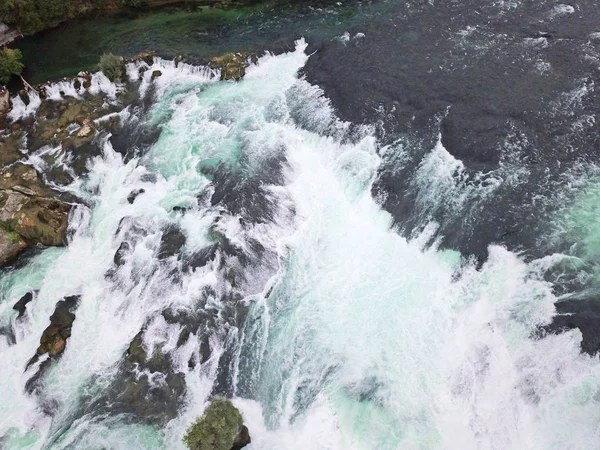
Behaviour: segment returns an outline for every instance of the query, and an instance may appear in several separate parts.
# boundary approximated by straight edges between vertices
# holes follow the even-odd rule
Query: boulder
[[[0,266],[4,266],[12,261],[28,246],[22,238],[14,232],[10,232],[0,228]]]
[[[162,74],[163,73],[159,70],[154,70],[152,73],[152,78],[154,79],[160,77]]]
[[[219,69],[221,72],[220,80],[233,80],[237,81],[244,77],[246,69],[248,65],[248,59],[256,60],[255,58],[245,53],[227,53],[221,56],[215,57],[210,60],[210,66],[215,69]]]
[[[0,265],[8,263],[17,256],[19,252],[29,246],[40,244],[48,246],[60,246],[64,244],[68,223],[68,216],[71,206],[54,198],[54,192],[42,185],[36,170],[31,167],[21,163],[17,163],[0,171]]]
[[[66,347],[66,343],[71,334],[71,328],[75,318],[73,311],[78,305],[80,296],[69,296],[58,302],[54,312],[50,317],[50,324],[44,331],[40,340],[40,344],[35,354],[28,363],[27,367],[37,362],[40,356],[47,354],[51,357],[56,357],[62,353]]]
[[[25,313],[27,304],[33,299],[33,294],[32,292],[28,292],[20,298],[17,302],[13,307],[14,310],[18,311],[18,314],[17,319],[22,317]]]

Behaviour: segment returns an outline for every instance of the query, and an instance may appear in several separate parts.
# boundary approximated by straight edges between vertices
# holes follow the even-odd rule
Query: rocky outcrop
[[[258,58],[254,55],[250,55],[246,53],[227,53],[223,55],[215,57],[210,60],[210,66],[214,69],[219,69],[221,72],[221,80],[233,80],[238,81],[244,77],[246,69],[250,62],[256,62]]]
[[[53,191],[42,185],[36,170],[20,162],[0,170],[0,265],[4,265],[14,259],[21,251],[30,246],[39,244],[47,246],[60,246],[64,244],[68,221],[68,216],[71,206],[59,200],[55,199]]]
[[[39,387],[39,381],[50,366],[53,360],[60,356],[65,350],[67,341],[71,335],[71,330],[75,317],[74,311],[78,305],[80,296],[69,296],[58,302],[56,305],[54,313],[50,316],[50,324],[44,331],[40,340],[40,344],[35,354],[27,364],[26,370],[37,363],[42,355],[48,354],[49,358],[42,362],[37,369],[37,372],[26,382],[26,390],[31,393]]]
[[[251,442],[249,432],[247,427],[243,425],[243,419],[238,409],[232,404],[230,400],[223,398],[219,398],[212,401],[203,414],[197,421],[190,426],[184,438],[184,442],[190,450],[238,450],[244,447]]]
[[[13,307],[14,310],[18,311],[18,314],[17,319],[21,318],[25,313],[27,305],[33,298],[33,292],[29,292],[24,295],[17,301]]]

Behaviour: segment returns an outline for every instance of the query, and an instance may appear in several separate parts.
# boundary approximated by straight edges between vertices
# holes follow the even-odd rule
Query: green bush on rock
[[[19,75],[22,73],[24,66],[22,62],[22,54],[19,50],[15,49],[4,48],[4,49],[0,51],[0,83],[7,83],[12,75]]]
[[[122,58],[111,53],[106,53],[101,56],[98,66],[99,68],[109,80],[114,81],[120,79],[124,74],[125,70],[124,63]]]
[[[223,398],[213,400],[207,408],[202,416],[195,421],[188,429],[183,441],[190,450],[230,450],[234,448],[238,449],[250,442],[250,437],[247,429],[243,425],[243,420],[241,415],[237,408],[228,400]],[[244,438],[245,442],[239,442]]]

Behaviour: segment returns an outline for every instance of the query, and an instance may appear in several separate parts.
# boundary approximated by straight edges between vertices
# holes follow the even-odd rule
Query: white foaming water
[[[184,448],[181,439],[189,423],[202,412],[217,378],[217,363],[234,341],[234,401],[241,411],[253,437],[249,449],[420,449],[424,448],[521,449],[596,448],[595,435],[600,425],[600,365],[596,359],[579,354],[579,331],[532,340],[536,327],[549,321],[554,310],[551,286],[536,275],[544,261],[528,265],[502,247],[491,247],[489,259],[478,272],[454,252],[422,247],[427,237],[409,242],[390,229],[391,217],[370,197],[370,186],[379,165],[377,141],[365,130],[361,137],[344,135],[348,127],[332,119],[332,111],[318,89],[295,77],[307,58],[303,41],[291,54],[263,57],[241,83],[215,82],[215,73],[156,60],[144,75],[141,90],[156,89],[158,99],[145,121],[162,126],[162,135],[146,155],[126,161],[106,142],[103,155],[92,160],[89,175],[70,186],[90,207],[77,207],[70,222],[76,230],[66,249],[48,249],[23,268],[2,276],[1,326],[14,330],[14,341],[1,337],[0,444],[6,449],[87,448],[134,449]],[[160,348],[170,354],[174,371],[184,373],[187,392],[178,416],[162,428],[134,423],[120,415],[83,414],[72,418],[85,391],[107,389],[131,340],[145,326],[144,348]],[[177,226],[187,238],[181,253],[190,255],[213,242],[215,230],[241,249],[248,249],[253,239],[263,245],[266,254],[244,267],[246,278],[236,282],[250,310],[241,330],[217,314],[217,330],[210,337],[211,357],[190,369],[187,362],[201,350],[195,335],[177,348],[181,325],[168,323],[160,313],[167,307],[226,311],[222,295],[201,306],[197,302],[207,286],[224,295],[232,291],[216,262],[188,271],[173,257],[158,261],[161,234],[166,226]],[[200,192],[216,192],[207,169],[227,165],[240,180],[258,178],[275,206],[272,219],[244,225],[224,204],[205,202]],[[81,297],[65,352],[49,369],[38,394],[26,394],[23,387],[33,371],[23,372],[59,299],[76,293]],[[435,210],[435,203],[470,194],[461,177],[461,166],[439,145],[418,169],[416,186],[424,209]],[[133,249],[112,277],[106,277],[122,237],[138,228],[145,231],[135,237]],[[11,305],[30,289],[38,289],[23,320],[17,322]],[[267,164],[273,157],[285,159],[282,182],[269,181]],[[126,198],[134,189],[145,189],[132,204]],[[185,214],[172,211],[175,206],[192,207]],[[159,67],[163,75],[152,81],[151,72]],[[481,187],[492,196],[494,184]]]

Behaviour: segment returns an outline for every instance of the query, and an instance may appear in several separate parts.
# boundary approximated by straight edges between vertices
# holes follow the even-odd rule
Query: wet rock
[[[162,260],[172,256],[179,253],[186,241],[185,236],[179,229],[171,228],[163,233],[159,250],[158,258]]]
[[[145,193],[145,191],[142,187],[141,189],[136,189],[129,194],[127,198],[128,203],[133,204],[137,197],[141,194]]]
[[[247,428],[243,426],[243,419],[238,409],[232,404],[230,400],[223,398],[217,398],[208,406],[201,417],[196,420],[188,429],[184,438],[184,442],[190,450],[220,450],[241,449],[250,442],[250,436]]]
[[[24,295],[17,301],[13,307],[14,310],[18,311],[18,314],[17,319],[21,318],[25,313],[27,304],[33,299],[33,292],[29,292]]]
[[[124,241],[123,241],[115,253],[113,260],[114,264],[117,266],[121,266],[124,264],[126,255],[130,253],[131,251],[131,246],[128,242]]]
[[[244,77],[246,68],[247,68],[249,55],[245,53],[227,53],[221,56],[215,57],[210,60],[210,66],[215,69],[219,69],[221,72],[221,80],[233,80],[238,81]]]
[[[39,244],[50,246],[60,246],[64,244],[65,237],[68,224],[68,216],[71,206],[54,198],[54,192],[42,185],[36,170],[24,164],[17,163],[0,171],[0,264],[5,264],[12,259],[22,250],[28,246]]]
[[[152,73],[152,78],[154,79],[160,77],[162,74],[163,73],[159,70],[154,70]]]
[[[28,247],[27,243],[16,233],[0,228],[0,266],[3,266],[12,261],[26,248]]]
[[[56,357],[62,353],[66,347],[67,340],[71,335],[71,328],[75,318],[73,311],[78,305],[80,296],[69,296],[58,302],[54,312],[50,317],[50,324],[44,331],[40,340],[40,344],[34,356],[27,365],[28,367],[37,362],[40,356],[47,354],[52,358]]]
[[[242,448],[251,443],[251,440],[248,428],[244,425],[242,425],[237,435],[235,436],[231,450],[238,450]]]
[[[86,138],[91,136],[95,133],[95,129],[91,126],[91,123],[85,123],[77,133],[77,137],[80,138]]]
[[[79,79],[75,79],[73,83],[73,86],[75,90],[79,91],[82,85],[81,81]]]
[[[154,63],[154,58],[156,54],[153,52],[142,52],[132,59],[137,60],[138,60],[143,62],[150,66]]]
[[[18,95],[21,100],[22,100],[25,105],[29,105],[30,101],[30,99],[28,91],[24,89],[23,89],[18,92]]]
[[[148,354],[143,344],[144,329],[134,337],[125,353],[118,373],[103,397],[90,402],[87,408],[95,413],[101,412],[109,414],[124,414],[130,417],[133,421],[162,426],[177,416],[185,393],[185,377],[183,373],[174,373],[170,358],[161,348],[154,348],[152,354]]]

